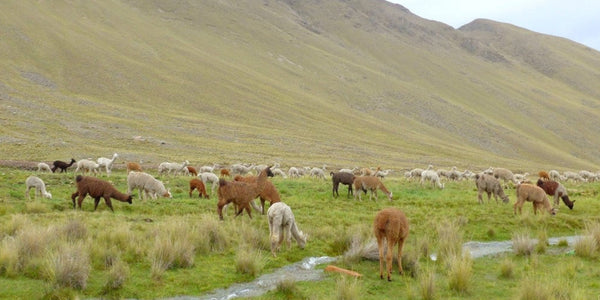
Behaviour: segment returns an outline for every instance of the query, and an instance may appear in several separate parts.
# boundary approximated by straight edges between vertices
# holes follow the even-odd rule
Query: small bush
[[[591,236],[592,236],[596,243],[597,248],[600,248],[600,223],[598,222],[593,222],[586,225],[586,232]]]
[[[575,254],[580,257],[591,258],[595,257],[596,256],[598,247],[595,238],[592,236],[587,235],[580,238],[575,242],[574,247]]]
[[[153,247],[149,254],[151,265],[151,272],[152,278],[156,279],[160,279],[165,271],[171,267],[175,258],[175,249],[173,244],[170,239],[163,238],[157,236]]]
[[[278,282],[277,285],[277,291],[282,294],[288,299],[298,298],[297,296],[299,292],[299,291],[296,285],[295,281],[287,278],[284,278],[284,279]]]
[[[567,240],[565,239],[560,239],[558,243],[558,247],[568,247],[569,245]]]
[[[512,239],[513,245],[513,250],[516,255],[528,256],[532,254],[534,250],[535,246],[535,243],[528,235],[524,234],[515,234]]]
[[[104,286],[103,291],[105,294],[121,288],[124,284],[128,278],[130,273],[128,265],[124,261],[119,260],[113,264],[108,273],[107,281]]]
[[[238,252],[236,256],[236,270],[241,273],[250,275],[254,277],[260,273],[264,267],[265,263],[264,259],[259,252],[252,250],[245,249]]]
[[[200,253],[207,254],[212,251],[215,252],[222,252],[230,245],[229,238],[233,234],[228,234],[222,222],[220,222],[216,216],[210,215],[201,219],[197,227],[198,229],[196,242],[197,241],[196,247]]]
[[[358,279],[354,277],[344,276],[340,276],[336,282],[336,289],[337,295],[336,299],[343,300],[347,300],[360,299],[361,289]]]
[[[86,287],[88,278],[91,268],[88,254],[85,247],[82,243],[72,244],[69,243],[59,246],[55,253],[50,253],[46,263],[48,280],[57,286],[63,288],[70,288],[82,290]]]
[[[502,278],[506,278],[508,279],[513,277],[514,276],[515,264],[511,259],[507,258],[506,258],[501,262],[500,267],[500,275]]]
[[[456,256],[450,260],[449,264],[450,266],[448,274],[449,288],[459,293],[467,293],[470,285],[470,280],[473,272],[472,269],[472,259],[467,252],[461,256]]]
[[[73,219],[62,228],[62,233],[68,242],[74,242],[79,240],[83,241],[87,236],[87,227],[82,221],[77,219]]]

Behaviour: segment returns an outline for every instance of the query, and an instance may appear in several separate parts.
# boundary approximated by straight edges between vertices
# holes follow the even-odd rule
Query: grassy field
[[[598,183],[566,184],[572,199],[577,201],[573,211],[561,205],[557,216],[533,215],[531,205],[525,205],[522,216],[513,215],[514,189],[507,190],[511,204],[487,203],[479,206],[473,181],[447,182],[443,191],[398,178],[385,178],[384,183],[395,194],[391,203],[380,194],[379,201],[355,201],[345,197],[331,198],[331,180],[272,178],[283,200],[292,208],[300,229],[309,235],[307,246],[302,251],[293,242],[291,250],[284,247],[277,257],[271,257],[266,217],[254,211],[252,220],[245,214],[234,219],[232,210],[227,211],[224,222],[218,221],[215,195],[208,199],[190,198],[188,194],[188,177],[161,177],[173,194],[173,199],[139,201],[136,196],[132,205],[114,200],[114,214],[103,203],[93,212],[93,201],[88,197],[83,204],[83,210],[73,210],[69,194],[75,191],[73,174],[39,174],[53,195],[52,199],[25,200],[24,180],[32,171],[2,167],[0,174],[0,298],[13,299],[94,297],[119,298],[157,298],[181,295],[199,295],[240,282],[251,281],[258,276],[310,256],[343,256],[334,264],[364,274],[359,280],[328,274],[319,282],[282,282],[278,289],[258,298],[265,299],[397,299],[398,295],[414,299],[482,298],[561,299],[588,299],[596,296],[598,288],[598,251],[596,242],[577,242],[574,252],[563,245],[549,246],[544,242],[549,237],[584,235],[598,227],[600,206],[597,202]],[[405,275],[393,274],[393,282],[378,279],[378,262],[347,253],[372,241],[371,227],[376,211],[389,206],[398,207],[406,213],[411,225],[409,237],[404,249]],[[474,259],[460,255],[460,244],[469,241],[500,241],[512,239],[517,246],[534,239],[542,241],[521,252]],[[126,175],[118,169],[109,179],[119,190],[126,191]],[[427,256],[435,252],[439,260],[431,261]]]

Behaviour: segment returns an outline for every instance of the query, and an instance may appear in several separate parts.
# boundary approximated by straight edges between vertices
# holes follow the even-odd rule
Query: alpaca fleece
[[[76,206],[75,198],[78,197],[77,202],[77,207],[81,209],[84,198],[89,194],[94,200],[94,212],[97,208],[100,198],[104,198],[106,205],[114,212],[111,201],[111,198],[132,204],[132,198],[130,195],[119,192],[113,185],[108,182],[94,177],[78,175],[76,178],[77,191],[71,195],[74,209]]]

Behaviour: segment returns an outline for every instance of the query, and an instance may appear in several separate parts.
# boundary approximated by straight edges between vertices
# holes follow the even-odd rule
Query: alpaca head
[[[47,199],[52,199],[52,197],[51,193],[47,192],[44,192],[44,197],[49,198]]]
[[[172,193],[171,195],[170,189],[167,189],[166,191],[162,196],[166,198],[172,198]]]
[[[506,195],[505,195],[501,197],[503,203],[508,203],[509,201],[509,197]]]
[[[304,233],[301,231],[299,231],[299,237],[297,241],[298,245],[301,249],[304,249],[308,238],[308,235]]]
[[[127,203],[132,204],[132,196],[130,195],[129,194],[126,200]]]

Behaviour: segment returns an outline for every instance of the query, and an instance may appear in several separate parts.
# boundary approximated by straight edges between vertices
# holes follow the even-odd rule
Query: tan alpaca
[[[519,184],[516,189],[517,193],[517,200],[514,206],[514,214],[516,214],[518,209],[519,213],[522,213],[522,207],[525,201],[532,202],[534,211],[534,214],[537,214],[537,210],[539,209],[543,211],[546,211],[553,215],[556,214],[556,210],[552,208],[550,202],[547,197],[545,191],[541,188],[535,185],[527,184]]]
[[[294,237],[298,245],[302,249],[304,249],[306,243],[307,237],[303,232],[299,230],[296,224],[294,216],[290,207],[282,202],[276,202],[270,206],[267,213],[269,224],[271,247],[272,256],[276,257],[276,253],[279,249],[281,244],[285,238],[288,250],[291,248],[291,238]]]
[[[392,257],[394,245],[398,244],[397,260],[400,274],[403,272],[401,258],[403,245],[409,233],[409,225],[408,220],[403,212],[396,208],[390,207],[382,210],[377,213],[375,218],[373,231],[376,237],[379,251],[380,274],[380,278],[383,279],[383,265],[384,247],[383,240],[385,239],[387,243],[386,263],[387,277],[388,281],[391,281],[391,272],[393,261]]]
[[[365,193],[365,195],[368,189],[370,192],[370,199],[371,201],[374,194],[377,201],[378,200],[377,189],[381,190],[387,195],[389,200],[392,201],[392,193],[386,188],[378,177],[372,176],[357,176],[354,180],[354,200],[358,196],[360,201],[362,201],[361,191]]]
[[[135,162],[127,162],[127,173],[132,172],[130,171],[135,171],[142,172],[142,168],[140,164]]]
[[[267,177],[273,177],[273,173],[271,172],[270,167],[266,167],[259,175],[257,181],[253,183],[249,183],[237,181],[227,181],[222,178],[219,180],[218,197],[218,202],[217,206],[220,219],[223,220],[223,207],[230,203],[234,203],[237,211],[236,216],[240,215],[243,211],[245,209],[251,219],[250,202],[257,197],[263,190],[267,181]]]

